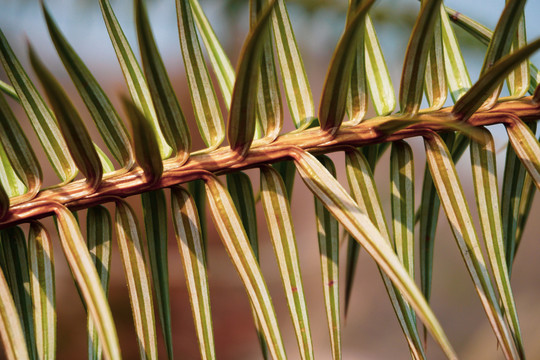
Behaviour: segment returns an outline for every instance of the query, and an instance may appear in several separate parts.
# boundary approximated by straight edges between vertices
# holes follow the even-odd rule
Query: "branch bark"
[[[223,147],[206,154],[193,155],[183,166],[176,166],[174,159],[165,160],[163,175],[156,184],[148,184],[144,179],[142,171],[138,166],[127,172],[117,173],[105,178],[96,190],[89,189],[84,179],[76,181],[60,187],[54,187],[40,191],[35,198],[12,206],[0,223],[0,229],[52,215],[57,205],[61,204],[73,210],[78,210],[113,201],[119,197],[123,198],[151,190],[168,187],[202,178],[209,172],[218,175],[288,159],[294,148],[300,148],[316,154],[322,154],[343,150],[349,146],[362,146],[405,139],[417,136],[422,136],[431,131],[442,132],[452,130],[448,125],[431,122],[428,124],[420,122],[406,127],[391,134],[378,130],[379,126],[389,120],[400,119],[398,115],[368,119],[355,126],[342,126],[334,136],[317,128],[282,135],[270,144],[253,145],[245,157],[241,157],[228,147]],[[473,115],[466,123],[471,126],[484,126],[511,122],[514,115],[525,121],[535,121],[540,119],[540,104],[531,96],[519,100],[503,102],[498,104],[488,111],[479,112]],[[453,108],[445,108],[424,116],[447,118]]]

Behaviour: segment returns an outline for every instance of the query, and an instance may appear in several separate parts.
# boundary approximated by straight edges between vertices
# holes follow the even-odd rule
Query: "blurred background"
[[[441,213],[436,239],[433,280],[432,306],[457,352],[464,359],[496,359],[502,356],[468,275],[445,217]],[[373,260],[365,252],[360,255],[349,312],[344,323],[342,347],[345,359],[409,359],[407,347]],[[212,224],[208,219],[209,240],[210,290],[217,355],[219,359],[260,359],[260,352],[246,295]],[[119,94],[128,94],[96,0],[46,0],[47,4],[61,29],[119,109]],[[287,5],[317,106],[330,57],[344,27],[347,0],[288,0]],[[292,200],[292,209],[317,359],[331,359],[330,346],[324,309],[312,195],[297,178]],[[26,41],[30,41],[53,73],[61,80],[94,136],[98,134],[82,102],[56,54],[47,32],[37,0],[0,0],[0,27],[31,76],[35,79],[28,63]],[[538,255],[540,251],[539,237],[540,229],[535,219],[540,210],[539,200],[534,202],[528,226],[514,266],[512,282],[528,358],[540,358],[540,320]],[[54,237],[58,319],[58,359],[86,358],[86,316],[57,240],[52,219],[43,221]],[[405,50],[419,6],[416,0],[380,0],[373,6],[371,13],[397,93]],[[195,149],[203,147],[197,135],[179,45],[174,0],[148,0],[148,7],[156,39],[184,112],[190,123]],[[184,277],[172,227],[169,223],[169,262],[172,318],[175,353],[178,358],[197,359],[199,355]],[[234,65],[248,30],[248,0],[201,0],[201,4]],[[261,265],[272,295],[290,359],[298,359],[298,351],[262,209],[258,203]],[[117,247],[114,243],[109,297],[125,359],[139,358],[123,270]],[[504,0],[467,1],[449,0],[445,4],[493,28],[504,5]],[[457,33],[472,80],[477,79],[486,49],[474,39],[456,27]],[[131,1],[110,0],[134,50],[138,53]],[[467,152],[457,167],[472,210],[476,214],[469,158]],[[382,203],[389,205],[388,153],[375,171]],[[409,139],[415,151],[417,204],[419,202],[425,158],[421,139]],[[528,38],[540,37],[540,27],[533,17],[540,13],[540,1],[531,1],[526,5]],[[44,171],[46,187],[57,182],[40,148],[35,146]],[[343,153],[330,155],[338,169],[338,179],[346,187]],[[502,126],[490,127],[496,136],[497,149],[504,150],[508,139]],[[430,338],[426,352],[429,358],[442,359],[443,355]],[[21,107],[13,105],[28,135],[31,129]],[[128,199],[142,220],[139,196]],[[498,156],[499,184],[504,167],[504,151]],[[257,170],[250,173],[256,192],[259,186]],[[293,129],[285,107],[285,131]],[[166,357],[159,327],[160,357]],[[342,245],[341,270],[345,264],[345,249]],[[79,215],[84,234],[85,211]],[[540,55],[535,55],[531,60],[540,65]],[[0,79],[7,81],[5,73],[0,68]],[[37,144],[37,137],[30,135],[31,143]]]

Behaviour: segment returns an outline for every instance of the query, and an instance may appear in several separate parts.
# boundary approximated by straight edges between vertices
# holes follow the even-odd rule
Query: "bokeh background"
[[[502,357],[453,238],[445,216],[441,212],[436,239],[433,281],[432,306],[456,350],[463,359],[497,359]],[[343,329],[344,359],[408,359],[407,347],[373,260],[364,252],[360,256],[350,308]],[[259,346],[252,323],[247,297],[212,224],[209,219],[209,236],[210,292],[218,359],[260,359]],[[65,35],[105,89],[119,110],[119,94],[128,94],[101,16],[98,3],[92,0],[46,0],[47,4]],[[287,4],[317,106],[330,57],[344,26],[347,0],[289,0]],[[324,309],[312,195],[297,178],[292,200],[292,209],[317,358],[330,359],[330,347]],[[93,134],[98,135],[82,102],[56,54],[47,32],[37,0],[0,0],[0,27],[33,78],[28,62],[26,41],[30,41],[53,72],[62,82]],[[540,358],[540,320],[538,255],[540,251],[538,217],[540,205],[537,199],[516,261],[512,282],[524,337],[526,352],[530,359]],[[58,359],[86,358],[86,317],[58,242],[51,219],[43,221],[51,232],[55,246],[58,323]],[[379,0],[373,7],[371,12],[397,93],[406,46],[419,6],[416,0]],[[156,39],[183,109],[192,129],[196,133],[178,39],[174,0],[148,0],[148,7]],[[177,245],[169,225],[169,262],[173,334],[176,357],[184,359],[199,359],[191,312]],[[248,0],[201,0],[202,5],[233,64],[237,61],[240,48],[248,30]],[[257,204],[262,268],[272,294],[288,353],[291,359],[298,358],[297,347],[261,206]],[[123,270],[117,248],[114,243],[109,297],[125,359],[139,358]],[[445,3],[493,29],[504,4],[503,0],[452,0]],[[472,79],[477,79],[485,48],[460,29],[456,29]],[[113,7],[134,50],[138,53],[131,1],[112,0]],[[476,214],[469,158],[467,152],[457,166],[472,210]],[[389,204],[388,153],[376,170],[377,183],[383,204]],[[527,3],[527,32],[530,39],[540,37],[540,27],[536,18],[540,12],[540,0]],[[415,151],[417,202],[420,194],[425,159],[421,139],[409,139]],[[45,185],[54,185],[57,181],[38,145],[36,146],[45,175]],[[503,150],[508,142],[502,126],[493,126],[497,148]],[[343,154],[331,155],[338,169],[338,179],[346,186]],[[443,355],[430,338],[427,350],[428,358],[442,359]],[[23,111],[14,105],[23,126],[30,134],[30,127]],[[140,220],[142,213],[138,196],[127,200],[135,207]],[[500,180],[504,165],[504,150],[498,158]],[[256,192],[259,180],[257,170],[250,173]],[[166,355],[159,328],[160,358]],[[286,130],[293,129],[286,108]],[[202,147],[200,139],[193,135],[196,149]],[[345,263],[345,247],[342,246],[341,269]],[[540,55],[534,55],[532,61],[540,65]],[[85,228],[84,212],[81,212],[81,226]],[[0,68],[0,79],[7,81],[5,74]],[[31,134],[31,143],[38,144],[37,139]]]

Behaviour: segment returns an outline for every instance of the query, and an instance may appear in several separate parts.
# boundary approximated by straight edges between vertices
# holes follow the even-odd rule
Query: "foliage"
[[[375,261],[413,359],[427,358],[418,319],[449,359],[458,358],[429,303],[433,261],[433,245],[439,210],[442,206],[501,351],[507,359],[525,358],[524,344],[509,278],[536,188],[540,186],[540,145],[534,133],[540,113],[537,69],[526,60],[540,45],[540,40],[526,43],[524,14],[525,1],[508,1],[493,32],[436,0],[423,0],[407,47],[397,100],[370,15],[373,0],[350,0],[345,28],[330,62],[317,111],[284,0],[250,0],[250,30],[234,70],[197,0],[176,0],[181,49],[196,123],[206,148],[193,152],[191,134],[156,43],[143,0],[135,0],[135,22],[142,63],[139,64],[108,0],[99,0],[101,11],[130,93],[122,98],[124,112],[118,112],[92,74],[59,29],[45,3],[41,3],[48,30],[58,54],[93,119],[108,152],[102,151],[94,142],[69,96],[29,43],[28,50],[31,64],[49,102],[45,101],[0,30],[0,60],[11,84],[0,82],[0,293],[0,333],[8,359],[55,358],[56,346],[55,267],[50,231],[39,220],[54,215],[62,249],[88,315],[88,357],[118,359],[121,351],[107,296],[113,237],[117,240],[126,279],[141,358],[158,359],[156,322],[160,322],[168,358],[173,358],[167,246],[167,219],[169,211],[182,260],[201,356],[205,359],[216,358],[209,292],[206,241],[205,197],[214,224],[247,293],[264,358],[286,359],[285,349],[272,300],[260,268],[255,203],[261,201],[302,360],[315,356],[290,206],[295,170],[314,196],[325,307],[333,358],[341,359],[342,303],[348,308],[360,245]],[[477,37],[488,48],[478,81],[471,83],[451,21]],[[455,164],[469,147],[479,219],[491,272],[487,265]],[[390,147],[391,232],[373,176],[379,158]],[[504,124],[509,138],[500,200],[493,138],[486,125]],[[405,138],[422,137],[427,160],[418,208],[415,204],[414,155]],[[59,185],[43,188],[43,172],[34,152],[43,150],[59,178]],[[344,152],[350,193],[336,180],[335,165],[324,153]],[[42,145],[34,150],[12,109],[21,105]],[[348,234],[346,277],[339,275],[339,226]],[[141,194],[145,237],[134,210],[123,198]],[[250,179],[243,171],[251,167],[260,170],[260,194],[255,197]],[[282,133],[285,114],[279,81],[296,131]],[[86,208],[87,235],[84,239],[75,212]],[[420,288],[415,282],[415,240],[420,248]],[[206,50],[218,86],[214,86],[202,49]],[[369,98],[378,116],[366,118]],[[499,97],[506,78],[510,97]],[[115,204],[114,218],[101,204]],[[31,224],[27,240],[19,225]],[[222,113],[218,95],[225,101],[227,114]],[[449,92],[454,105],[443,109]],[[227,173],[227,187],[216,177]],[[345,284],[345,300],[340,298],[341,283]],[[166,192],[171,194],[171,207],[166,206]],[[424,95],[429,107],[422,108]],[[397,101],[401,111],[393,112]]]

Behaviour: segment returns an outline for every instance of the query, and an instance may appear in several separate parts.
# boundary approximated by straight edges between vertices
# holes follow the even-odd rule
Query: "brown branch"
[[[164,188],[202,178],[207,173],[221,174],[288,159],[292,146],[320,154],[343,150],[350,146],[361,146],[399,140],[423,135],[431,131],[447,131],[452,129],[443,121],[439,124],[432,122],[421,122],[406,127],[391,134],[380,131],[378,127],[389,120],[399,118],[395,116],[369,119],[353,127],[344,126],[333,136],[319,129],[310,129],[297,133],[285,134],[271,143],[252,147],[246,156],[242,158],[225,146],[207,154],[193,155],[186,163],[179,167],[175,165],[174,160],[165,160],[163,176],[157,183],[150,185],[145,182],[141,169],[137,167],[130,171],[103,179],[100,186],[94,191],[88,188],[84,179],[59,187],[43,190],[34,198],[25,202],[11,206],[8,213],[0,222],[0,228],[3,228],[52,215],[57,204],[61,204],[73,210],[83,209],[111,201],[119,197],[127,197],[158,188]],[[500,103],[490,110],[473,115],[467,122],[471,126],[478,126],[507,123],[515,116],[525,121],[540,120],[540,105],[529,97],[520,100]],[[446,108],[434,113],[422,114],[417,118],[437,118],[448,119],[451,108]]]

